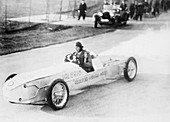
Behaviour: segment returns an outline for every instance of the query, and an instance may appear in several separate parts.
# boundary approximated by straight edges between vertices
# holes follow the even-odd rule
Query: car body
[[[93,57],[92,62],[94,69],[95,70],[91,72],[87,72],[78,65],[74,63],[68,62],[64,62],[61,64],[34,71],[18,74],[13,74],[8,77],[5,82],[3,86],[3,95],[6,100],[12,103],[29,104],[49,104],[49,106],[55,110],[58,110],[64,108],[67,102],[70,95],[74,94],[75,91],[80,90],[85,87],[105,81],[115,81],[124,75],[128,81],[132,81],[136,77],[137,71],[137,64],[136,60],[132,57],[128,58],[117,56],[104,55],[98,56],[90,55]],[[55,104],[58,102],[60,104]]]
[[[126,25],[127,22],[129,17],[129,13],[126,9],[126,11],[121,11],[120,5],[104,5],[103,8],[103,10],[99,11],[101,12],[95,13],[93,14],[94,22],[94,27],[97,28],[98,24],[102,25],[104,24],[111,25],[115,25],[117,28],[117,26],[122,24]]]

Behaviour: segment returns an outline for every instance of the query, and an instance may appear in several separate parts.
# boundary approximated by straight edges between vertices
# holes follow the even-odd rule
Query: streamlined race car
[[[113,26],[118,27],[120,25],[126,25],[127,22],[129,17],[129,12],[127,10],[123,11],[121,10],[120,5],[104,5],[103,8],[103,10],[99,11],[101,12],[95,13],[93,14],[94,24],[94,28],[97,28],[98,26],[98,24],[102,25],[106,24],[104,25],[115,25]]]
[[[25,73],[17,74],[11,74],[6,80],[3,86],[3,95],[6,100],[12,103],[29,104],[48,104],[52,109],[57,110],[61,109],[65,107],[68,101],[70,95],[73,95],[75,90],[80,90],[85,87],[103,82],[103,81],[108,82],[116,81],[118,79],[124,76],[126,80],[130,82],[136,77],[137,71],[137,63],[134,57],[124,58],[118,56],[102,55],[101,56],[97,55],[90,55],[92,58],[92,62],[94,70],[95,71],[87,72],[78,65],[74,63],[67,61],[71,59],[69,59],[61,64],[46,68],[35,71]],[[66,58],[70,57],[67,54]]]

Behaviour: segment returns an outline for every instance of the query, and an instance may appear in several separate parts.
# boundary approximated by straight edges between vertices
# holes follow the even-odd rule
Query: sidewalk
[[[62,15],[61,17],[61,21],[59,20],[60,16],[59,14],[51,14],[47,17],[46,15],[39,15],[31,16],[30,18],[30,22],[41,23],[47,23],[49,22],[51,24],[66,25],[77,26],[82,26],[93,27],[93,18],[91,17],[86,17],[86,18],[84,21],[82,18],[79,20],[78,21],[76,16],[76,18],[74,18],[71,16],[68,17],[67,15]],[[9,20],[16,21],[29,22],[29,18],[27,15],[27,17],[11,18],[7,19]]]
[[[86,17],[86,18],[84,21],[82,18],[79,20],[78,21],[76,16],[76,18],[74,18],[71,16],[65,15],[67,14],[61,15],[61,21],[59,20],[60,16],[59,14],[50,14],[47,18],[47,15],[35,15],[30,17],[30,22],[39,23],[47,23],[49,22],[51,24],[61,25],[76,26],[80,26],[93,27],[94,22],[92,21],[94,21],[92,17]],[[170,15],[170,11],[169,11],[166,13],[164,12],[159,15],[158,17],[150,18],[143,18],[143,21],[139,21],[131,20],[127,22],[130,23],[134,23],[135,25],[139,24],[150,23],[154,24],[153,21],[154,19],[155,21],[155,25],[159,20],[159,23],[165,24],[164,25],[163,29],[164,28],[169,28],[170,24],[167,20],[168,18],[169,20]],[[11,18],[7,19],[9,20],[16,21],[29,22],[29,17],[27,16],[28,17]]]

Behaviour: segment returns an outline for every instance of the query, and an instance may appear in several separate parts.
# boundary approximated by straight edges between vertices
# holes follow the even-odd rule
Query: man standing
[[[159,15],[159,13],[160,5],[159,0],[156,0],[152,1],[152,15],[155,16],[157,15],[155,14]]]
[[[122,2],[120,6],[121,11],[120,14],[123,19],[123,20],[127,21],[129,18],[129,16],[126,11],[128,10],[127,5],[124,0],[122,0]]]
[[[132,2],[130,5],[129,9],[130,11],[130,18],[133,19],[135,11],[135,2]]]
[[[143,15],[143,3],[140,2],[140,4],[139,2],[136,8],[136,19],[137,21],[139,17],[141,22],[142,21]]]
[[[82,15],[83,19],[84,21],[85,19],[87,10],[87,6],[84,0],[82,0],[79,6],[78,13],[78,19],[79,21]]]
[[[163,5],[163,9],[166,13],[167,12],[168,6],[167,7],[168,3],[167,0],[162,0]]]
[[[124,0],[122,0],[122,4],[121,2],[120,7],[122,11],[126,11],[127,9],[127,5]]]
[[[143,4],[144,10],[143,14],[144,13],[145,15],[148,11],[149,5],[148,0],[145,0]]]

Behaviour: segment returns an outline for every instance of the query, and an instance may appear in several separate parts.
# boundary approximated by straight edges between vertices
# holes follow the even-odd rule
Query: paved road
[[[155,122],[169,122],[170,118],[170,105],[169,107],[170,99],[170,86],[169,82],[170,78],[170,58],[169,37],[169,29],[170,13],[164,13],[157,18],[151,19],[145,19],[144,21],[140,22],[131,21],[128,26],[117,29],[116,31],[100,35],[79,40],[83,43],[86,48],[92,52],[106,54],[110,53],[114,54],[133,55],[137,58],[139,68],[138,75],[134,82],[128,83],[124,79],[105,85],[90,88],[85,92],[75,96],[71,97],[66,108],[60,111],[53,111],[47,106],[20,105],[12,104],[5,102],[2,97],[2,90],[0,89],[0,120],[9,122],[14,121],[46,121],[50,122],[57,121],[113,121],[120,122],[124,121],[128,122],[137,121],[144,122],[142,121]],[[30,71],[49,66],[55,63],[60,63],[63,61],[64,55],[72,51],[73,53],[75,41],[67,43],[56,45],[38,49],[8,55],[0,57],[0,87],[2,89],[3,82],[8,75],[15,72],[19,73],[21,72]]]

